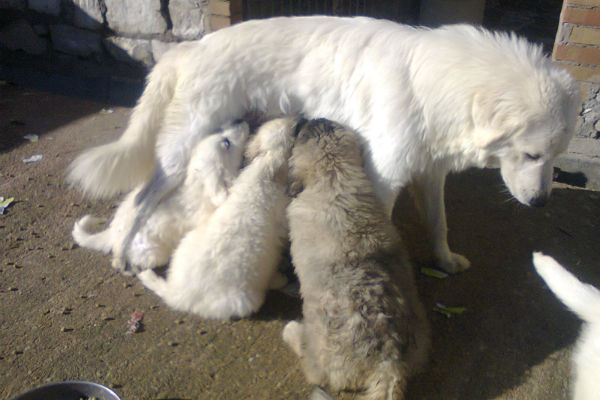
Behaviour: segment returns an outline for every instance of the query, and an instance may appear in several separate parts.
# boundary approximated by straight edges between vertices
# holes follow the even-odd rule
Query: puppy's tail
[[[548,286],[561,301],[582,320],[592,323],[600,323],[600,291],[591,285],[583,283],[565,269],[551,257],[545,255],[540,252],[533,252],[533,263],[538,273],[545,281]]]
[[[110,228],[96,233],[91,233],[92,230],[96,229],[104,223],[106,219],[90,216],[92,215],[86,215],[76,222],[73,228],[72,235],[74,240],[79,246],[109,254],[112,248],[110,233]]]
[[[404,399],[404,394],[406,387],[406,373],[403,373],[393,362],[385,361],[380,364],[367,380],[366,385],[366,389],[364,393],[361,397],[361,400],[400,400]]]
[[[146,87],[142,95],[132,113],[128,127],[117,141],[86,150],[75,159],[68,168],[66,180],[73,185],[79,186],[84,194],[89,197],[98,198],[109,197],[128,190],[148,179],[155,164],[154,150],[159,128],[164,118],[165,111],[172,98],[175,89],[177,78],[175,70],[169,62],[162,62],[157,64],[149,76]]]

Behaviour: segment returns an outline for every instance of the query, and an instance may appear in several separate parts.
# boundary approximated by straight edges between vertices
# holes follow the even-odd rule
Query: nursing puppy
[[[304,126],[297,137],[290,162],[292,192],[301,191],[288,207],[292,261],[300,282],[300,290],[303,300],[303,322],[288,322],[283,331],[283,338],[301,359],[303,369],[308,381],[316,385],[328,385],[334,390],[364,390],[364,399],[402,399],[407,377],[426,362],[429,343],[429,330],[424,311],[417,295],[412,269],[398,235],[375,196],[371,184],[364,173],[358,141],[353,133],[339,125],[325,120],[315,120]]]
[[[165,280],[149,270],[138,275],[143,284],[160,296],[168,305],[177,310],[191,312],[205,318],[226,319],[234,317],[245,317],[258,310],[263,303],[267,288],[282,288],[286,282],[285,277],[276,271],[283,245],[287,242],[287,226],[285,210],[289,201],[286,195],[287,165],[296,123],[295,119],[286,118],[270,121],[263,125],[248,146],[247,157],[252,160],[241,172],[231,188],[227,199],[206,222],[188,233],[175,251]]]
[[[364,142],[366,170],[389,216],[400,189],[413,183],[417,208],[421,211],[432,242],[434,258],[440,268],[453,273],[469,267],[469,261],[448,248],[443,192],[446,173],[473,167],[499,166],[503,179],[512,195],[524,205],[544,205],[550,193],[553,160],[565,149],[573,133],[581,98],[575,79],[545,56],[540,48],[512,35],[495,33],[465,25],[446,26],[435,29],[415,28],[383,20],[318,16],[252,20],[211,33],[197,42],[183,43],[162,57],[149,76],[147,86],[120,140],[86,151],[71,164],[68,179],[82,188],[85,194],[97,197],[113,195],[143,182],[145,187],[136,200],[142,210],[132,230],[153,210],[156,203],[183,180],[192,145],[227,121],[242,117],[249,111],[271,116],[287,113],[337,121],[357,132]]]
[[[248,125],[244,122],[229,127],[218,133],[205,138],[193,149],[183,184],[169,196],[163,198],[151,215],[145,220],[129,246],[125,250],[123,246],[125,236],[130,230],[137,212],[135,199],[141,187],[128,194],[117,210],[108,228],[101,232],[91,233],[92,230],[104,224],[104,219],[86,215],[75,223],[72,234],[75,241],[79,246],[107,253],[113,252],[113,266],[124,271],[122,264],[118,262],[121,253],[124,254],[134,272],[167,264],[173,250],[185,232],[202,223],[227,197],[228,190],[239,171],[244,146],[248,136]]]
[[[558,298],[573,312],[584,321],[583,329],[575,349],[573,359],[573,368],[575,380],[573,394],[573,400],[600,400],[600,291],[591,285],[582,283],[552,258],[536,251],[533,255],[533,263],[538,273]]]

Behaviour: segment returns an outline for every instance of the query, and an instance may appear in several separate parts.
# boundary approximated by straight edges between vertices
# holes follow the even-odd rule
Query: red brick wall
[[[567,68],[582,85],[584,97],[591,87],[597,87],[600,82],[600,0],[564,0],[555,44],[553,52],[553,59]]]

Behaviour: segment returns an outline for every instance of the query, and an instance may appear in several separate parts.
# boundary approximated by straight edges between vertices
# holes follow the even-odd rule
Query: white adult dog
[[[583,283],[565,269],[551,257],[537,252],[533,254],[533,263],[538,273],[558,298],[573,312],[584,321],[583,329],[575,349],[573,358],[574,374],[575,380],[573,394],[573,400],[600,400],[600,291],[591,285]]]
[[[286,278],[276,271],[283,245],[287,242],[287,223],[285,215],[288,199],[286,195],[287,177],[287,162],[294,138],[296,119],[276,119],[263,125],[248,145],[247,158],[253,160],[241,172],[231,188],[227,199],[204,224],[198,226],[185,236],[174,252],[165,280],[149,269],[137,275],[143,284],[160,296],[168,305],[177,310],[191,312],[205,318],[226,319],[234,317],[246,317],[258,310],[263,303],[267,288],[281,288],[286,284]]]
[[[91,230],[104,224],[104,219],[87,215],[75,223],[72,234],[75,241],[79,246],[107,253],[113,252],[113,260],[118,261],[120,254],[124,253],[133,271],[166,265],[174,248],[185,233],[206,219],[227,197],[229,188],[238,174],[242,158],[243,149],[249,133],[249,126],[243,122],[204,139],[193,149],[183,185],[170,195],[163,199],[142,226],[127,249],[123,248],[124,238],[129,231],[136,215],[135,199],[142,187],[128,194],[117,210],[108,228],[100,232],[91,234]],[[122,265],[117,262],[114,266],[120,270]]]
[[[148,84],[133,113],[128,128],[118,141],[88,150],[72,163],[67,179],[80,186],[88,196],[109,196],[145,181],[147,185],[137,200],[144,213],[150,213],[157,201],[182,181],[192,145],[224,123],[254,111],[270,116],[289,113],[337,121],[358,132],[364,143],[367,172],[388,213],[392,210],[398,191],[413,182],[416,201],[432,239],[434,257],[441,268],[453,273],[469,267],[469,261],[448,248],[443,193],[446,173],[472,167],[500,166],[502,177],[513,196],[524,205],[544,205],[550,193],[553,159],[566,148],[573,132],[581,96],[574,78],[542,54],[542,49],[512,35],[490,32],[463,24],[435,29],[414,28],[392,22],[361,17],[343,18],[318,16],[269,19],[245,22],[210,34],[199,41],[182,44],[163,56],[149,76]]]

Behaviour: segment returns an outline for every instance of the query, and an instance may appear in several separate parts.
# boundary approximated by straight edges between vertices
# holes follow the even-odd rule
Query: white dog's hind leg
[[[447,240],[447,227],[444,200],[444,188],[446,175],[446,171],[438,169],[428,174],[424,174],[413,182],[413,193],[417,209],[419,210],[426,227],[431,242],[433,246],[433,254],[438,267],[450,273],[456,273],[467,269],[471,266],[468,259],[461,255],[450,251]]]
[[[110,227],[104,230],[96,233],[91,233],[91,231],[97,229],[105,223],[107,219],[92,216],[90,215],[86,215],[75,223],[72,232],[73,239],[79,246],[105,253],[109,253],[112,249],[112,241]]]

